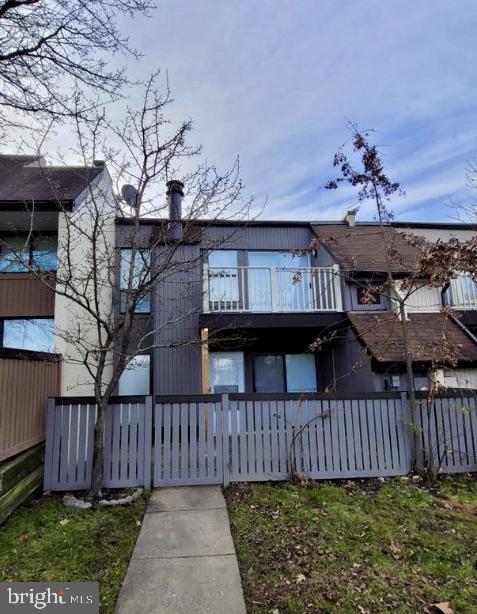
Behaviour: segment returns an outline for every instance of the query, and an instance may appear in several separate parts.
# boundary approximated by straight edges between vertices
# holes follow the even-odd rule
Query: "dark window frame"
[[[0,319],[0,349],[15,350],[22,352],[34,352],[44,354],[54,354],[57,352],[46,352],[42,350],[29,350],[21,348],[12,348],[9,346],[4,346],[4,322],[12,320],[51,320],[54,324],[55,319],[54,316],[2,316]]]
[[[135,354],[134,358],[141,356],[149,356],[149,391],[146,396],[151,396],[153,391],[154,383],[153,379],[154,373],[153,367],[154,353],[153,351],[145,351],[147,352],[142,352]],[[116,386],[116,393],[119,397],[119,377]],[[127,368],[121,373],[121,377]],[[131,395],[122,395],[120,396],[131,396]],[[133,397],[138,395],[132,395]]]
[[[42,232],[38,231],[33,231],[32,233],[22,232],[0,231],[0,236],[15,238],[16,237],[23,237],[27,238],[30,233],[30,239],[28,245],[28,265],[26,266],[33,268],[35,262],[33,256],[35,249],[35,241],[42,238],[47,238],[54,237],[58,242],[58,232],[54,231],[46,231]],[[24,271],[20,270],[18,271],[0,271],[0,275],[23,274],[31,274],[30,270]],[[58,270],[56,269],[46,270],[44,271],[54,273]],[[4,248],[0,243],[0,258]]]
[[[282,356],[283,362],[284,392],[288,393],[287,369],[286,362],[286,355],[311,355],[314,360],[316,387],[316,391],[318,391],[318,386],[319,378],[318,367],[315,354],[307,352],[254,352],[250,354],[252,365],[252,382],[253,392],[256,394],[272,394],[270,393],[263,393],[257,392],[256,387],[255,361],[255,357],[260,356]]]
[[[129,290],[121,288],[122,277],[121,273],[122,253],[125,251],[132,251],[133,248],[127,247],[120,247],[119,250],[118,276],[119,296],[119,313],[124,315],[125,311],[123,307],[123,295],[124,297]],[[138,300],[134,314],[142,315],[146,316],[152,314],[152,292],[149,292]],[[146,311],[141,310],[137,310],[139,303],[146,298],[150,299],[149,300],[149,309]],[[152,270],[152,250],[148,247],[138,247],[136,251],[143,252],[150,252],[151,263],[150,267]],[[132,288],[131,290],[132,292],[136,289]]]
[[[385,311],[387,308],[386,298],[383,294],[379,293],[376,298],[379,299],[374,303],[360,303],[358,298],[359,294],[359,291],[365,291],[372,288],[373,286],[377,286],[378,284],[369,283],[363,280],[363,283],[352,283],[351,292],[351,303],[352,311]]]

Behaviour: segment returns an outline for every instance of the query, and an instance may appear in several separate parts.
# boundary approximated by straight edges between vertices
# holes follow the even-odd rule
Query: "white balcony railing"
[[[204,266],[203,275],[204,312],[327,312],[342,311],[342,303],[339,267],[336,265],[332,267],[284,268],[274,267],[212,267]]]
[[[450,285],[446,293],[446,303],[459,309],[477,310],[477,283],[468,275],[461,274],[456,278],[451,280]]]

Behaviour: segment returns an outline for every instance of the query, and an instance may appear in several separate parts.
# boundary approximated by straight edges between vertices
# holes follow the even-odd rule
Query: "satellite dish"
[[[137,202],[137,197],[138,193],[137,189],[133,186],[129,184],[124,184],[121,189],[121,194],[123,199],[129,206],[133,208],[137,208],[138,203]]]

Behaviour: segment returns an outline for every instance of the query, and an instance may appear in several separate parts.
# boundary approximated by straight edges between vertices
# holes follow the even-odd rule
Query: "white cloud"
[[[195,125],[194,141],[203,143],[207,158],[221,166],[230,166],[236,154],[240,153],[244,181],[259,198],[268,195],[267,218],[339,217],[353,198],[351,193],[319,192],[318,188],[333,172],[330,161],[336,149],[348,136],[345,126],[346,118],[379,130],[378,140],[386,144],[386,166],[404,185],[408,196],[395,207],[410,217],[436,217],[435,200],[431,211],[424,203],[464,192],[464,161],[473,155],[476,143],[475,114],[477,91],[475,87],[477,4],[472,0],[451,3],[446,0],[431,0],[384,3],[379,0],[319,0],[242,0],[238,2],[160,0],[152,19],[127,22],[133,44],[144,52],[144,58],[129,68],[140,77],[159,66],[168,70],[176,102],[172,118],[192,117]],[[437,215],[445,218],[448,213],[444,206]],[[362,215],[371,213],[364,206]]]

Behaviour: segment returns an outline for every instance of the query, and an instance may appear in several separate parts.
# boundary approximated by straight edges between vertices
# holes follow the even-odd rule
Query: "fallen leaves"
[[[17,541],[20,543],[24,543],[28,541],[29,537],[28,535],[24,534],[17,537]]]
[[[440,603],[435,603],[431,604],[431,605],[435,612],[439,612],[441,614],[454,614],[454,611],[450,606],[449,602],[438,602]]]

